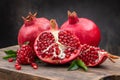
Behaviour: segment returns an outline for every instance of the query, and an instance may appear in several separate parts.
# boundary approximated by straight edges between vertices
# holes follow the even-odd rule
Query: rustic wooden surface
[[[4,52],[2,51],[11,49],[14,50],[15,50],[19,47],[17,46],[11,46],[13,47],[9,47],[1,49],[0,50],[0,80],[100,80],[101,78],[113,75],[119,76],[116,80],[120,80],[120,59],[116,60],[116,63],[112,63],[108,60],[104,62],[101,66],[94,68],[89,68],[88,72],[86,72],[81,69],[73,71],[67,71],[67,67],[68,67],[67,65],[61,66],[56,66],[43,64],[39,64],[39,68],[36,70],[35,70],[31,67],[27,65],[23,66],[22,64],[22,70],[16,70],[14,67],[15,62],[10,63],[7,61],[2,59],[3,56],[5,56]],[[108,80],[107,78],[106,80]],[[113,78],[112,80],[114,80]]]

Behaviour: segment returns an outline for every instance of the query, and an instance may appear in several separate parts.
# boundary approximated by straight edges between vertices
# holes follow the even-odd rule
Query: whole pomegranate
[[[34,41],[36,37],[37,37],[39,33],[43,31],[48,30],[50,29],[50,25],[49,20],[43,17],[39,18],[36,18],[37,13],[34,14],[30,13],[29,14],[25,19],[23,16],[24,23],[20,29],[18,35],[18,43],[19,45],[23,45],[25,42],[29,41],[30,44],[28,44],[32,47],[33,47]]]
[[[53,19],[50,20],[51,26],[52,27],[51,30],[47,31],[41,32],[36,39],[34,45],[34,49],[38,57],[38,58],[47,63],[56,64],[64,64],[74,59],[79,55],[80,47],[80,43],[78,38],[73,34],[72,33],[72,32],[65,30],[58,30],[56,27],[56,21]]]
[[[92,46],[85,44],[83,45],[81,45],[81,47],[80,54],[78,58],[82,60],[87,66],[91,66],[92,67],[97,66],[104,62],[107,58],[111,60],[112,62],[116,62],[112,59],[117,59],[120,57],[111,54],[104,50],[99,48],[99,47]]]
[[[72,33],[76,33],[75,34],[79,39],[82,45],[83,44],[87,44],[93,46],[98,46],[99,44],[101,39],[101,35],[100,31],[98,27],[93,21],[86,18],[78,18],[77,13],[76,12],[72,12],[72,14],[69,10],[68,12],[68,20],[64,23],[63,24],[61,27],[62,30],[68,30],[74,32]]]

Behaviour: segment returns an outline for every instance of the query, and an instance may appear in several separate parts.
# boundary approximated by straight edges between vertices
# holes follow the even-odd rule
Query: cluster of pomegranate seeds
[[[49,45],[55,42],[54,38],[53,40],[53,35],[51,33],[45,32],[42,34],[41,35],[38,40],[37,43],[38,48],[37,48],[39,52],[40,53],[44,52],[46,53],[48,52],[42,51],[42,50],[46,49]]]
[[[55,23],[56,23],[54,19],[53,18],[50,22],[53,29],[50,29],[52,30],[42,32],[36,39],[36,40],[34,44],[34,50],[35,50],[38,57],[42,60],[49,63],[56,64],[63,64],[70,61],[71,60],[77,57],[79,53],[80,44],[79,40],[72,32],[64,30],[56,30],[56,26]]]
[[[113,59],[118,59],[118,56],[113,56],[115,55],[110,54],[106,51],[102,49],[101,49],[98,47],[92,46],[85,44],[83,45],[81,45],[81,49],[79,57],[87,66],[96,66],[100,64],[106,60],[107,58],[111,60],[113,62],[114,62]]]
[[[34,62],[34,53],[30,46],[28,45],[22,45],[22,47],[18,50],[17,51],[17,62],[21,64],[28,64],[32,62]]]
[[[80,41],[79,43],[78,39],[74,38],[73,32],[72,34],[70,31],[60,31],[58,34],[58,36],[59,40],[58,40],[60,43],[66,45],[64,46],[68,46],[78,48],[80,45]]]
[[[17,57],[15,67],[17,70],[20,70],[21,68],[20,64],[31,64],[34,69],[38,68],[37,67],[37,64],[33,62],[35,62],[35,58],[36,56],[34,52],[30,46],[28,45],[23,45],[20,47],[21,48],[17,50]],[[33,65],[33,63],[34,63],[34,64]]]
[[[95,64],[97,62],[99,54],[98,53],[98,49],[96,49],[92,47],[88,46],[90,45],[85,44],[83,45],[82,45],[79,58],[83,60],[81,61],[84,61],[86,65]],[[99,48],[99,50],[100,50],[100,49]]]

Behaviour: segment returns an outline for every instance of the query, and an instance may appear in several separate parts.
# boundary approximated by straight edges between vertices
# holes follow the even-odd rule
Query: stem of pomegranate
[[[69,24],[74,24],[78,22],[79,20],[76,12],[74,11],[72,12],[68,11],[68,14]]]
[[[107,58],[112,62],[115,63],[115,61],[110,57]]]
[[[51,30],[57,30],[56,20],[55,19],[51,19],[50,22],[51,26]]]
[[[119,56],[111,55],[113,54],[108,53],[108,59],[114,63],[116,62],[112,59],[119,59]]]

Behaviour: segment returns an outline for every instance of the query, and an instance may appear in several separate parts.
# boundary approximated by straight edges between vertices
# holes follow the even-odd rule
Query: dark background
[[[68,10],[77,12],[79,17],[85,17],[90,19],[94,21],[99,27],[101,31],[102,37],[101,44],[100,42],[100,47],[114,54],[120,55],[120,16],[120,7],[119,0],[0,0],[0,48],[1,48],[18,44],[17,43],[17,37],[18,31],[23,23],[21,16],[27,16],[28,12],[37,12],[38,14],[37,18],[38,17],[45,17],[49,19],[54,18],[56,19],[59,25],[60,26],[63,22],[67,20],[67,12]]]

